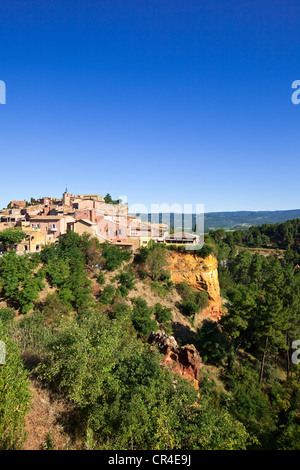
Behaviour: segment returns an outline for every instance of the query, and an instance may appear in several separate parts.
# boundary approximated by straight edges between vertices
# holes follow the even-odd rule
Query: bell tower
[[[63,204],[67,206],[68,206],[72,205],[70,203],[70,195],[67,188],[66,188],[65,192],[63,194]]]

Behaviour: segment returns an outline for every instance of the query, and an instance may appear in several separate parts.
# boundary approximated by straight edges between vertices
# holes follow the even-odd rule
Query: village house
[[[199,235],[195,234],[191,234],[186,232],[176,232],[178,233],[170,234],[171,233],[164,234],[162,238],[157,240],[158,242],[162,242],[168,244],[183,245],[181,244],[188,245],[196,245],[200,243]]]
[[[27,205],[26,201],[12,201],[14,208],[0,212],[0,230],[15,226],[22,226],[23,232],[32,231],[31,237],[26,239],[16,248],[18,252],[32,252],[39,251],[40,247],[46,244],[54,242],[69,230],[81,235],[85,233],[97,237],[100,243],[106,242],[114,243],[134,251],[143,246],[147,246],[150,240],[164,241],[163,234],[169,229],[168,224],[143,222],[140,217],[128,213],[128,204],[108,204],[100,194],[72,195],[66,189],[61,199],[49,197],[42,197]],[[192,243],[189,238],[185,243]],[[171,243],[177,243],[173,239]]]
[[[9,206],[10,208],[21,209],[26,207],[27,202],[25,201],[11,201],[9,204]]]
[[[0,217],[0,221],[6,223],[17,224],[21,221],[26,219],[25,218],[22,214],[20,209],[9,209],[7,214],[6,212],[5,216],[3,213]]]
[[[96,223],[91,221],[87,219],[78,219],[67,223],[67,231],[71,231],[80,234],[78,235],[82,235],[85,233],[93,237],[96,237],[97,225]]]
[[[67,232],[67,224],[76,220],[73,217],[60,215],[54,216],[46,215],[48,216],[42,216],[34,217],[29,220],[31,227],[35,229],[39,229],[43,234],[48,235],[52,235],[56,239]]]

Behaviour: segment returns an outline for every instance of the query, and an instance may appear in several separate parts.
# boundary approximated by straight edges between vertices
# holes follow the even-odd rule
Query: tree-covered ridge
[[[291,248],[297,250],[300,243],[300,219],[293,219],[282,223],[272,224],[265,224],[258,226],[253,226],[246,230],[236,230],[228,232],[222,229],[210,231],[209,236],[216,242],[223,240],[227,245],[237,244],[252,247],[271,246],[279,248]]]

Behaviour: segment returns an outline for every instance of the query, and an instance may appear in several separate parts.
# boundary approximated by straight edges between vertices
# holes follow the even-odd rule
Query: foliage
[[[257,374],[251,365],[248,364],[240,366],[230,373],[226,373],[226,381],[233,398],[230,408],[232,413],[240,422],[244,423],[250,433],[256,437],[265,450],[270,448],[273,435],[276,428],[276,416],[270,402],[268,395],[264,393],[263,389],[257,386]]]
[[[199,307],[195,302],[191,301],[184,301],[184,299],[181,303],[181,309],[183,314],[189,317],[193,316],[197,313],[199,312]]]
[[[219,327],[216,322],[205,320],[202,325],[197,331],[197,336],[196,343],[199,351],[202,358],[203,362],[220,366],[225,365],[229,350],[229,343],[225,336],[221,332]]]
[[[0,232],[0,243],[7,247],[10,247],[16,244],[18,244],[25,239],[26,235],[21,229],[13,227],[14,228],[8,228]]]
[[[151,318],[152,310],[147,304],[145,300],[139,297],[133,300],[132,319],[133,324],[138,333],[142,338],[146,340],[152,332],[157,330],[157,324],[155,320]]]
[[[90,312],[85,316],[81,316],[80,322],[70,322],[49,344],[49,356],[38,368],[39,376],[53,385],[74,403],[81,417],[80,424],[82,436],[93,436],[92,448],[128,450],[147,449],[165,450],[172,449],[245,449],[250,437],[243,425],[233,418],[225,408],[215,409],[211,407],[207,396],[200,394],[185,380],[178,377],[174,388],[173,373],[161,367],[158,352],[151,350],[134,336],[130,321],[129,310],[115,319],[111,320],[106,316]],[[145,310],[145,306],[138,300],[137,304]]]
[[[214,253],[214,249],[213,245],[204,244],[200,249],[195,251],[195,253],[199,256],[203,258],[205,258]]]
[[[151,283],[151,288],[161,297],[166,297],[172,291],[173,287],[173,283],[172,281],[168,281],[165,283],[163,283],[158,281],[154,281],[152,282]]]
[[[45,318],[46,322],[50,324],[57,323],[63,318],[69,315],[70,310],[61,300],[56,292],[48,294],[42,306],[41,311]]]
[[[25,417],[29,409],[31,398],[29,386],[28,375],[24,369],[19,350],[11,339],[9,332],[2,322],[0,322],[0,337],[5,345],[5,364],[0,364],[0,393],[1,397],[0,404],[0,450],[10,450],[20,448],[24,441],[25,437],[24,429],[25,421]]]
[[[98,283],[102,285],[106,284],[104,283],[106,282],[104,273],[101,271],[100,271],[98,276],[97,279]]]
[[[83,309],[91,305],[91,282],[87,275],[85,268],[86,266],[86,250],[90,243],[89,238],[77,234],[73,232],[68,232],[65,236],[61,238],[57,246],[53,245],[44,249],[41,254],[41,258],[45,265],[46,272],[51,286],[59,287],[58,294],[61,301],[70,308]]]
[[[131,271],[126,271],[128,272],[122,271],[115,277],[115,280],[119,282],[122,286],[129,290],[131,290],[135,288],[135,276],[133,272]]]
[[[104,262],[104,268],[109,271],[113,271],[121,267],[122,263],[130,261],[132,254],[128,251],[122,247],[107,243],[101,244],[101,252]]]
[[[162,324],[163,325],[171,321],[172,319],[172,309],[167,307],[162,306],[160,303],[156,303],[154,307],[154,314],[158,322]]]
[[[31,310],[39,299],[39,292],[43,289],[44,285],[43,280],[45,276],[45,271],[42,269],[37,270],[37,266],[40,261],[39,256],[35,257],[27,256],[17,256],[15,252],[12,251],[1,259],[0,264],[0,287],[4,296],[16,303],[16,306],[21,309],[22,313],[26,313]]]
[[[167,266],[167,262],[166,249],[159,244],[155,244],[147,249],[146,253],[145,262],[145,267],[153,281],[157,281],[163,279],[165,275],[165,270]]]
[[[197,311],[201,311],[209,305],[209,299],[208,295],[206,291],[198,291],[193,288],[190,286],[185,282],[181,282],[177,284],[176,285],[176,289],[179,294],[182,298],[184,302],[191,302],[195,304],[199,307]]]
[[[121,204],[122,201],[120,199],[116,200],[113,200],[110,194],[108,193],[107,193],[104,198],[105,202],[108,204]]]
[[[113,301],[115,297],[116,293],[116,289],[115,287],[111,285],[106,285],[100,294],[99,298],[101,303],[106,304],[111,304]]]
[[[12,323],[13,319],[15,318],[15,314],[14,310],[6,308],[1,308],[0,311],[0,322],[4,323],[2,324],[7,324]]]

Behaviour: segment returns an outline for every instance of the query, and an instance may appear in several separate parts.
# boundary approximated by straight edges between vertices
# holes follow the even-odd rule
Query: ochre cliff
[[[175,251],[170,253],[169,258],[169,268],[171,275],[171,280],[176,284],[181,282],[185,282],[189,285],[198,290],[204,290],[209,294],[210,305],[201,312],[201,315],[207,316],[216,320],[220,318],[222,314],[222,310],[218,272],[218,262],[214,255],[210,255],[204,259],[191,252],[180,253]]]

